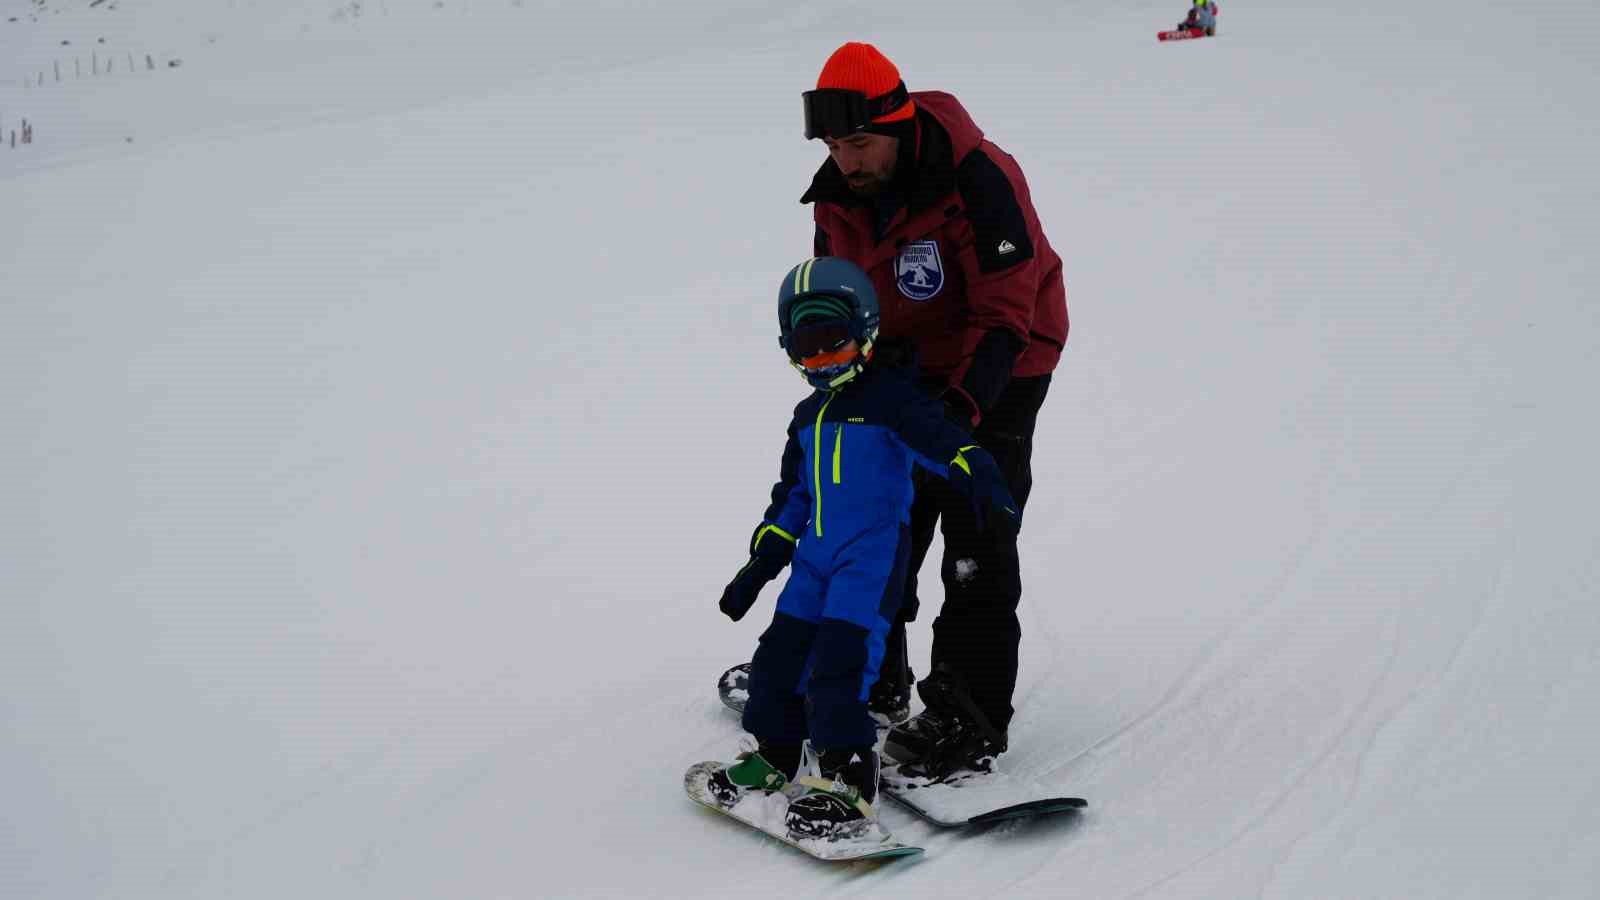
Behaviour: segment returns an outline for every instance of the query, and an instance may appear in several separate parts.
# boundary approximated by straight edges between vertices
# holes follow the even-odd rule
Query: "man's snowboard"
[[[925,820],[944,827],[982,825],[998,821],[1080,810],[1088,804],[1081,798],[1051,797],[1046,789],[1030,781],[1012,777],[1002,772],[978,775],[952,783],[927,784],[899,776],[892,759],[885,757],[880,782],[880,791]],[[731,710],[742,713],[748,697],[749,662],[727,669],[719,678],[718,693],[722,703]]]
[[[976,773],[942,782],[933,782],[901,774],[898,766],[886,766],[880,776],[880,791],[928,822],[947,828],[984,825],[1001,821],[1083,810],[1087,805],[1083,798],[1050,796],[1048,789],[1031,780],[1002,772]]]
[[[888,858],[920,854],[924,849],[896,841],[880,823],[873,823],[869,830],[856,837],[836,840],[791,837],[784,823],[790,798],[781,791],[769,794],[751,793],[730,808],[721,806],[708,791],[707,784],[710,775],[726,763],[714,762],[699,763],[689,768],[684,777],[684,786],[689,797],[700,804],[729,816],[815,858],[826,861],[850,861]]]
[[[718,694],[723,704],[729,709],[741,714],[748,700],[748,683],[751,663],[745,662],[730,668],[719,677],[718,686]]]

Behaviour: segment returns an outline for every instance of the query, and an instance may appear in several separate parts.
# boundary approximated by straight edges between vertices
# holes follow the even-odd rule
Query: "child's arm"
[[[918,464],[942,477],[948,477],[948,467],[961,449],[975,443],[971,432],[954,421],[947,413],[944,403],[926,394],[908,379],[895,379],[885,405],[897,411],[891,426],[897,436],[915,455]]]
[[[763,526],[772,526],[789,536],[789,543],[793,544],[810,519],[812,503],[808,480],[804,476],[804,451],[798,437],[798,430],[804,420],[801,415],[810,403],[809,399],[797,407],[795,416],[788,427],[786,443],[780,466],[780,477],[771,490],[771,501],[763,516]]]
[[[971,501],[975,520],[981,532],[991,527],[1014,534],[1020,528],[1021,510],[1011,495],[1004,476],[991,454],[975,443],[970,433],[947,418],[943,403],[926,395],[908,381],[903,383],[897,406],[901,413],[893,430],[916,456],[919,464],[948,480]]]
[[[749,551],[751,556],[726,587],[718,607],[734,621],[739,621],[753,605],[763,587],[775,578],[792,559],[798,539],[810,517],[812,502],[807,482],[802,476],[804,452],[797,435],[798,422],[806,403],[802,403],[790,425],[780,468],[780,479],[772,489],[772,500],[761,522],[752,534]]]

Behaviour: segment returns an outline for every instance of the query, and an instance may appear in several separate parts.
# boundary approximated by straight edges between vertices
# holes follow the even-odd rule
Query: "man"
[[[1037,416],[1067,337],[1068,321],[1060,260],[1044,235],[1022,172],[1015,160],[986,138],[954,96],[940,92],[908,93],[896,66],[872,45],[852,42],[839,47],[825,63],[814,90],[803,93],[806,138],[823,140],[830,154],[800,202],[814,204],[815,255],[844,257],[867,271],[881,300],[881,334],[916,344],[924,389],[944,400],[951,417],[974,429],[975,440],[997,458],[1017,503],[1025,505],[1031,485],[1032,440]],[[917,615],[916,576],[941,518],[946,550],[941,569],[946,599],[933,626],[932,673],[918,685],[926,710],[891,730],[885,750],[902,762],[917,758],[933,778],[966,769],[987,770],[989,761],[1005,749],[1018,666],[1020,581],[1016,536],[985,534],[976,526],[970,506],[934,479],[923,479],[911,512],[912,555],[900,619],[889,637],[882,675],[871,699],[874,712],[894,723],[909,713],[910,670],[906,658],[904,625]]]

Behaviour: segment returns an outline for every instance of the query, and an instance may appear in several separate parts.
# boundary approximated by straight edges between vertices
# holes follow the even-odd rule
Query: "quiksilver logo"
[[[1016,251],[1016,248],[1014,244],[1008,240],[1002,240],[999,244],[997,250],[998,254],[1002,255],[1011,253]]]

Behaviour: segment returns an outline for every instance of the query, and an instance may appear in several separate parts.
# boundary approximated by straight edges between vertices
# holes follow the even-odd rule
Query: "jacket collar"
[[[935,206],[955,188],[955,160],[951,136],[944,126],[919,104],[916,115],[916,135],[911,153],[902,153],[898,163],[899,173],[891,189],[904,199],[909,213],[914,214]],[[873,208],[873,199],[861,197],[852,192],[834,161],[829,157],[818,169],[809,188],[800,199],[801,203],[829,203],[845,207]]]

